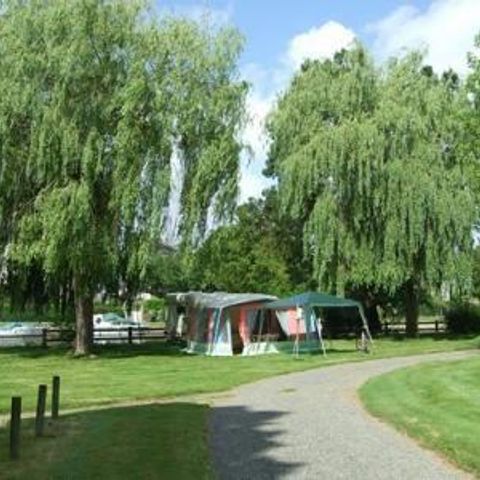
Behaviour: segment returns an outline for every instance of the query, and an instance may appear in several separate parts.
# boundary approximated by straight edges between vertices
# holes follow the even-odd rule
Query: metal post
[[[10,458],[14,460],[19,458],[20,454],[20,441],[21,419],[22,400],[21,397],[12,397],[11,402],[11,409],[10,432]]]

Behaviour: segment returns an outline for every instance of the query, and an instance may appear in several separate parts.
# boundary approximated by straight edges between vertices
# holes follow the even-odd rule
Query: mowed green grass
[[[187,401],[135,406],[136,401],[220,391],[269,376],[339,363],[422,353],[474,348],[479,346],[479,339],[456,340],[424,338],[417,340],[378,340],[374,352],[368,355],[355,352],[353,341],[334,341],[326,359],[321,355],[303,355],[298,359],[286,354],[256,357],[215,358],[182,354],[178,349],[164,344],[102,348],[94,358],[74,358],[65,350],[20,349],[0,351],[0,412],[7,413],[12,395],[22,395],[24,411],[33,411],[38,383],[50,383],[52,375],[59,374],[61,378],[61,420],[48,423],[45,438],[33,439],[33,420],[23,420],[21,460],[13,462],[8,459],[8,432],[4,425],[0,430],[0,480],[47,479],[158,479],[173,480],[213,478],[206,437],[207,431],[208,407]],[[88,411],[65,415],[65,409],[89,407]],[[116,407],[107,405],[116,402],[131,402],[132,406]],[[94,408],[104,404],[104,409]]]
[[[126,408],[114,408],[69,415],[47,425],[45,437],[33,439],[33,421],[26,421],[23,426],[21,458],[15,462],[8,459],[8,446],[5,428],[0,429],[0,479],[5,480],[87,480],[145,479],[184,480],[213,478],[206,439],[206,431],[208,407],[194,404],[171,403],[173,404],[135,406]]]
[[[480,357],[476,356],[470,359],[452,362],[422,365],[404,369],[380,376],[369,381],[360,389],[360,395],[368,410],[374,415],[386,420],[402,431],[419,440],[422,444],[439,451],[463,468],[473,472],[480,478]]]
[[[103,347],[95,358],[73,358],[67,350],[52,349],[48,350],[30,349],[0,350],[0,413],[6,413],[10,407],[10,398],[14,395],[23,396],[23,411],[34,411],[37,388],[40,383],[51,384],[52,375],[61,375],[61,408],[76,408],[153,399],[166,398],[226,390],[239,385],[275,375],[345,362],[440,351],[447,351],[478,347],[479,339],[456,340],[425,338],[407,341],[384,339],[376,341],[373,353],[366,354],[355,351],[353,340],[334,341],[326,359],[321,354],[306,354],[297,359],[288,354],[283,354],[252,357],[217,357],[195,356],[183,354],[176,348],[161,344],[142,345],[129,347]]]

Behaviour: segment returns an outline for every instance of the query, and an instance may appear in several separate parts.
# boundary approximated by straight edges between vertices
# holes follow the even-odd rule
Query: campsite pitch
[[[14,465],[6,460],[7,432],[0,418],[0,479],[10,479],[117,478],[120,471],[122,479],[161,478],[168,479],[211,478],[212,472],[206,437],[209,408],[198,404],[188,403],[185,395],[223,391],[247,383],[280,374],[348,362],[354,362],[423,352],[474,348],[478,346],[478,339],[453,340],[425,338],[413,341],[381,340],[376,342],[375,352],[369,356],[354,351],[354,341],[335,341],[327,359],[319,355],[305,355],[297,359],[289,355],[218,358],[182,355],[177,349],[159,345],[103,349],[96,358],[73,359],[65,350],[20,349],[0,352],[0,410],[7,413],[11,395],[20,394],[24,399],[24,411],[33,411],[36,388],[39,383],[49,383],[52,375],[59,374],[62,378],[61,413],[70,408],[89,408],[89,411],[62,416],[60,422],[47,428],[47,437],[34,442],[31,435],[32,424],[25,420],[21,460]],[[234,411],[231,420],[239,421],[236,425],[228,424],[232,429],[257,429],[260,433],[266,428],[275,431],[282,428],[282,418],[275,413],[277,398],[288,399],[291,405],[296,405],[295,399],[303,388],[287,383],[288,376],[264,381],[281,385],[265,414],[256,415],[245,409],[246,415],[239,417]],[[300,374],[314,377],[322,372],[326,375],[338,368],[362,371],[376,361],[333,367]],[[257,439],[262,442],[257,454],[263,456],[278,443],[276,435],[261,434]],[[242,461],[241,454],[247,454],[256,443],[242,444],[242,436],[231,436],[237,441],[235,462]],[[308,440],[306,452],[314,449],[310,460],[315,463],[321,459],[315,442]],[[168,404],[135,405],[149,400],[170,398],[184,396]],[[228,412],[220,406],[213,405],[213,415]],[[322,435],[329,435],[330,421],[322,425]],[[119,402],[131,403],[121,408],[109,405]],[[304,428],[316,425],[311,415]],[[402,365],[416,359],[394,359]],[[78,476],[65,476],[66,472],[78,472]],[[293,442],[304,441],[293,433]],[[229,392],[217,398],[228,398],[233,394]],[[330,406],[337,405],[334,397]],[[95,409],[101,405],[105,410]]]
[[[41,383],[50,383],[52,375],[60,375],[62,379],[62,408],[77,408],[153,399],[170,398],[186,395],[224,391],[240,385],[271,376],[347,362],[355,362],[388,357],[434,352],[458,350],[478,347],[479,339],[445,339],[423,338],[415,340],[405,340],[382,339],[376,341],[374,351],[367,355],[356,351],[354,340],[333,340],[326,359],[320,354],[303,354],[298,360],[289,354],[277,354],[253,357],[216,357],[194,356],[181,353],[179,349],[162,344],[143,345],[127,347],[102,347],[95,358],[74,358],[65,350],[58,349],[24,348],[0,350],[0,414],[8,412],[11,395],[22,395],[24,411],[34,411],[37,386]]]

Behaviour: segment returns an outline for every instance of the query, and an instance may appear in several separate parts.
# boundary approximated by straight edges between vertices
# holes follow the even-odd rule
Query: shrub
[[[150,316],[151,321],[160,321],[164,319],[165,300],[155,297],[144,301],[143,304],[144,311]]]
[[[465,334],[480,333],[480,306],[475,305],[468,303],[463,303],[459,304],[455,304],[449,307],[445,314],[445,318],[448,332],[454,334]]]
[[[97,314],[114,313],[120,316],[124,316],[124,310],[121,304],[105,303],[96,303],[94,306],[94,313]]]
[[[165,301],[166,300],[154,297],[152,298],[144,301],[143,304],[144,309],[150,311],[157,311],[162,310],[165,306]]]

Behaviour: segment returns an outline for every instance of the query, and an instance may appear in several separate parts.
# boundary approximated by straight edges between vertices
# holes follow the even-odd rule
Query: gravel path
[[[369,378],[402,367],[428,361],[453,360],[476,354],[469,352],[454,352],[379,360],[353,364],[346,364],[272,378],[238,388],[229,395],[214,401],[210,420],[210,441],[216,473],[219,479],[251,480],[262,479],[394,479],[398,480],[463,479],[470,477],[400,433],[368,415],[359,403],[356,391]]]

